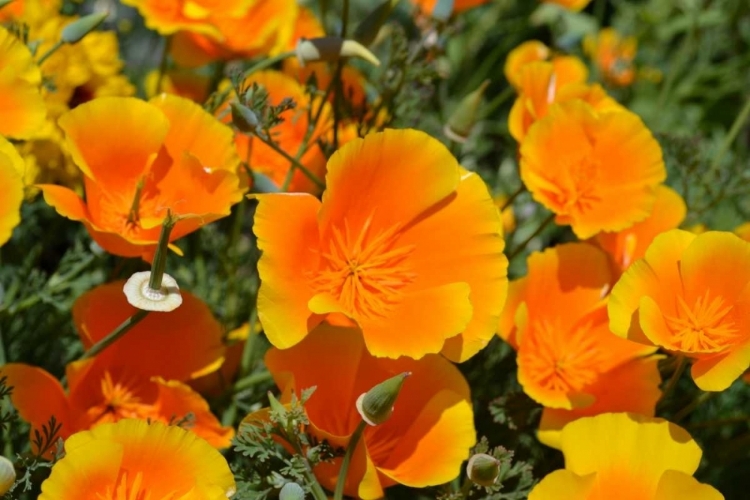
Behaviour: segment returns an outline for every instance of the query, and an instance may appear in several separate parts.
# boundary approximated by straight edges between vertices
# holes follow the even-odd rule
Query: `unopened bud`
[[[368,14],[355,30],[354,34],[354,38],[359,42],[366,46],[371,44],[376,38],[381,28],[384,24],[399,1],[400,0],[384,0],[381,4]]]
[[[380,66],[380,62],[375,55],[357,41],[351,40],[347,40],[337,37],[322,37],[310,39],[299,39],[295,50],[301,66],[309,62],[324,61],[334,62],[345,57],[358,57],[367,61],[376,66]]]
[[[16,473],[12,462],[3,456],[0,456],[0,496],[1,496],[8,492],[14,484],[16,480]]]
[[[161,286],[157,289],[150,287],[151,271],[138,272],[133,274],[124,285],[123,290],[129,303],[133,306],[142,310],[160,312],[169,312],[174,310],[180,306],[182,302],[182,298],[176,280],[167,274],[163,273]]]
[[[489,84],[489,80],[485,80],[478,89],[464,97],[450,117],[444,128],[444,134],[452,140],[462,143],[466,141],[477,120],[484,93]]]
[[[256,133],[260,124],[260,122],[255,112],[251,109],[238,102],[232,102],[230,105],[231,110],[232,122],[237,128],[239,130],[246,133]]]
[[[279,500],[304,500],[305,496],[304,490],[298,483],[289,482],[284,485],[281,489],[279,495]]]
[[[357,409],[364,421],[373,426],[381,424],[387,420],[391,415],[393,411],[395,402],[399,394],[404,381],[412,373],[408,372],[404,372],[377,385],[359,397],[356,402]]]
[[[471,481],[480,486],[489,487],[495,485],[500,471],[500,461],[488,454],[480,453],[472,456],[469,460],[467,467],[467,475]]]
[[[107,18],[108,14],[106,11],[102,13],[96,13],[85,16],[69,24],[62,30],[61,39],[64,43],[71,44],[77,43],[88,34],[97,28]]]

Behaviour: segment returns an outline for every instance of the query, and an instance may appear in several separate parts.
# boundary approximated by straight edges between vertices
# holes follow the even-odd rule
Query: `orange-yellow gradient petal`
[[[216,499],[231,497],[236,489],[234,477],[224,457],[199,437],[179,427],[136,420],[123,420],[116,423],[102,425],[90,431],[81,432],[69,437],[65,444],[65,456],[55,464],[49,477],[42,485],[40,500],[78,500],[84,498],[126,498],[191,498]]]
[[[584,9],[592,0],[542,0],[543,2],[548,3],[556,4],[571,10],[575,11],[579,11]]]
[[[557,215],[556,220],[559,224],[569,224],[579,238],[588,238],[602,231],[619,231],[645,219],[651,213],[656,197],[656,187],[667,177],[660,147],[650,132],[636,115],[625,110],[598,112],[584,101],[574,100],[555,104],[549,110],[548,115],[531,126],[520,148],[521,158],[520,163],[521,177],[535,199]]]
[[[25,167],[24,161],[10,142],[6,139],[0,136],[0,184],[3,188],[3,194],[0,200],[0,247],[10,239],[14,228],[21,222],[20,208],[24,197],[24,186],[23,175]]]
[[[266,363],[285,397],[314,385],[316,389],[306,406],[307,413],[314,428],[345,446],[361,419],[355,408],[356,399],[379,382],[406,371],[411,373],[404,383],[391,418],[381,425],[366,428],[363,440],[367,460],[362,457],[350,471],[350,477],[373,482],[377,477],[379,483],[365,485],[347,484],[347,494],[369,499],[381,498],[380,490],[396,482],[416,487],[441,484],[454,479],[476,438],[468,385],[456,368],[448,361],[438,355],[428,355],[419,360],[375,358],[366,351],[363,338],[355,329],[321,325],[296,346],[285,350],[271,349],[266,356]],[[324,466],[317,474],[327,479],[324,486],[333,487],[337,470]],[[377,475],[367,472],[368,463],[377,471]]]
[[[695,359],[692,372],[694,380],[704,390],[717,391],[725,389],[750,366],[750,326],[747,319],[750,312],[750,244],[732,233],[711,231],[697,235],[673,229],[657,237],[647,251],[645,258],[631,266],[614,288],[610,305],[610,320],[613,331],[622,336],[644,335],[636,340],[651,342],[666,349]]]

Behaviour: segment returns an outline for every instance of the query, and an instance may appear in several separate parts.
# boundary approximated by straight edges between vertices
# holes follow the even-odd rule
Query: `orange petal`
[[[36,186],[42,191],[45,201],[57,211],[61,215],[75,221],[89,221],[89,216],[88,209],[85,203],[74,191],[62,186],[42,184]]]
[[[672,499],[689,500],[724,500],[724,496],[710,485],[700,483],[692,476],[681,471],[667,470],[662,476],[659,482],[656,493],[654,498],[658,500],[668,500]]]
[[[315,197],[304,194],[273,194],[256,196],[259,201],[255,216],[253,230],[258,238],[258,246],[262,252],[258,265],[261,284],[258,296],[258,314],[270,342],[277,347],[286,348],[297,344],[322,318],[311,322],[311,313],[307,303],[315,295],[306,274],[318,266],[318,230],[316,217],[320,204]]]
[[[362,228],[371,217],[373,231],[387,230],[405,225],[455,191],[460,181],[460,173],[458,164],[453,156],[440,142],[423,132],[415,130],[389,130],[371,134],[364,138],[351,141],[338,150],[329,160],[326,180],[327,188],[324,194],[319,219],[322,237],[327,238],[332,225],[340,225],[345,221],[353,228]]]
[[[713,356],[700,358],[696,360],[691,369],[691,375],[697,386],[704,391],[722,391],[726,389],[741,376],[750,365],[750,341],[745,344],[733,347],[729,352],[717,354]]]
[[[584,476],[579,476],[567,470],[557,470],[547,475],[534,487],[529,496],[529,500],[575,500],[588,499],[591,492],[594,488],[595,482],[597,478],[595,473]]]
[[[550,49],[542,42],[535,40],[531,40],[522,43],[509,52],[504,67],[504,73],[506,78],[513,86],[517,88],[521,87],[520,75],[522,67],[530,62],[547,60],[550,55]]]
[[[0,199],[0,247],[10,239],[14,228],[21,222],[20,208],[24,197],[24,183],[21,174],[18,170],[19,164],[23,166],[23,161],[10,143],[0,136],[0,183],[3,187],[3,195]]]
[[[168,119],[158,108],[138,99],[125,97],[101,97],[83,104],[68,112],[60,118],[59,125],[66,134],[66,143],[75,162],[86,176],[113,190],[120,190],[124,196],[132,200],[126,193],[130,191],[135,192],[137,182],[143,177],[159,151],[170,127]]]
[[[518,347],[518,340],[516,337],[517,331],[516,318],[517,310],[526,299],[528,293],[527,288],[529,280],[525,277],[510,282],[508,288],[508,295],[506,303],[499,320],[498,335],[516,350]]]
[[[0,114],[3,118],[0,122],[0,135],[19,139],[29,139],[38,133],[39,129],[44,125],[47,112],[44,100],[37,85],[25,81],[19,78],[14,69],[4,68],[0,73]]]

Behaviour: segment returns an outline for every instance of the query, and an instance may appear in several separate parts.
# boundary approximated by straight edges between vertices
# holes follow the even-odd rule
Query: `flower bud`
[[[182,299],[176,280],[167,274],[163,274],[161,287],[154,289],[150,287],[151,271],[138,272],[133,274],[124,285],[123,290],[129,303],[136,308],[149,311],[164,312],[172,311],[181,305]]]
[[[480,453],[472,456],[469,460],[467,467],[467,475],[471,481],[480,486],[489,487],[495,485],[500,471],[500,461],[488,454]]]
[[[298,483],[289,482],[284,485],[281,489],[279,495],[279,500],[304,500],[305,496],[304,490]]]
[[[256,133],[260,124],[260,122],[256,114],[252,109],[237,102],[232,102],[230,105],[231,110],[232,122],[241,132],[250,133]]]
[[[8,492],[14,484],[16,479],[16,473],[12,462],[3,456],[0,456],[0,496],[1,496]]]
[[[77,43],[89,33],[96,29],[107,18],[108,14],[106,11],[102,13],[96,13],[85,16],[69,24],[62,30],[61,39],[64,43],[71,44]]]
[[[343,57],[358,57],[367,61],[376,66],[380,66],[380,62],[374,54],[361,44],[353,40],[347,40],[337,37],[322,37],[310,39],[299,39],[295,50],[301,66],[308,62],[325,61],[334,62]]]
[[[354,37],[357,41],[366,46],[371,44],[376,38],[381,28],[399,1],[400,0],[385,0],[377,7],[369,13],[357,27],[354,33]]]
[[[481,105],[484,93],[489,84],[489,80],[485,80],[478,89],[468,95],[461,101],[448,120],[444,128],[444,134],[452,140],[462,143],[466,141],[477,120],[479,108]]]
[[[359,413],[364,421],[373,426],[378,425],[386,421],[392,414],[395,402],[399,394],[404,381],[412,373],[408,372],[404,372],[377,385],[359,397],[356,402],[356,406]]]

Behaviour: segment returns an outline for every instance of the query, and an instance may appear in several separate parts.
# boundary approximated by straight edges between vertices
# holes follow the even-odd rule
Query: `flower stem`
[[[243,79],[245,79],[254,73],[262,70],[267,68],[288,58],[296,55],[296,52],[292,50],[293,51],[287,51],[272,57],[266,58],[257,63],[244,72]]]
[[[522,194],[526,191],[526,187],[523,183],[517,190],[513,192],[501,207],[499,212],[502,212],[512,205],[515,200]]]
[[[355,450],[362,435],[367,425],[368,424],[362,419],[354,432],[349,442],[344,458],[343,458],[334,493],[334,500],[342,500],[344,488],[348,472],[349,465]]]
[[[318,188],[323,189],[324,187],[324,183],[298,160],[287,153],[272,141],[260,135],[254,135],[262,142],[267,145],[276,152],[282,156],[292,164],[292,166],[298,169],[315,184]],[[282,188],[282,192],[286,190]]]
[[[537,236],[554,220],[555,214],[551,213],[546,219],[544,219],[537,229],[512,251],[508,256],[509,261],[519,255],[527,247],[531,240]]]
[[[161,290],[163,276],[166,268],[166,263],[170,234],[178,219],[172,215],[171,211],[168,210],[167,215],[164,219],[152,266],[151,274],[149,280],[149,288],[153,290]]]
[[[59,49],[64,43],[62,40],[58,40],[50,49],[41,56],[37,62],[37,66],[41,66],[46,60],[47,59]]]
[[[715,173],[719,168],[722,160],[742,129],[746,122],[750,116],[750,94],[748,94],[743,107],[735,119],[730,129],[720,147],[710,167],[709,172],[711,174]]]
[[[234,392],[237,393],[255,386],[261,383],[266,382],[272,380],[272,375],[268,370],[253,373],[237,381],[234,385]]]
[[[679,355],[677,359],[677,365],[674,370],[664,390],[661,400],[662,403],[667,400],[668,396],[672,393],[678,382],[687,365],[685,356]]]
[[[106,336],[100,340],[81,356],[80,360],[83,360],[92,358],[100,353],[119,339],[148,315],[150,311],[143,310],[139,310],[132,315]]]

